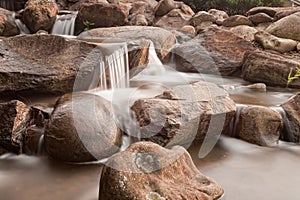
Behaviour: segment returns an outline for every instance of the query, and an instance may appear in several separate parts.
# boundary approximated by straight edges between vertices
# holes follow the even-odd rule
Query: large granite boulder
[[[22,20],[26,26],[27,26],[31,33],[35,33],[40,30],[44,30],[48,32],[50,32],[56,20],[56,16],[58,12],[58,7],[56,3],[52,1],[46,0],[30,0],[26,3],[24,11],[22,13]]]
[[[284,53],[289,52],[296,49],[298,42],[295,41],[290,39],[283,38],[279,38],[275,36],[263,31],[258,31],[260,32],[255,33],[254,37],[255,39],[263,48],[277,51],[281,53]]]
[[[203,139],[206,137],[212,137],[216,134],[221,134],[229,125],[229,123],[235,112],[235,105],[226,92],[214,84],[200,81],[189,85],[183,85],[175,87],[165,91],[160,95],[154,98],[142,99],[136,100],[131,109],[134,111],[138,127],[138,131],[142,140],[146,140],[154,142],[164,146],[182,145],[188,147],[194,139]]]
[[[121,130],[116,126],[113,115],[113,111],[111,103],[99,96],[93,94],[83,93],[75,93],[73,94],[66,94],[60,99],[59,99],[48,123],[45,128],[45,146],[46,150],[50,156],[56,159],[69,162],[82,162],[98,160],[111,156],[118,151],[121,144]]]
[[[172,11],[160,18],[155,22],[155,26],[172,29],[178,30],[180,29],[184,26],[189,24],[189,21],[191,17],[190,15],[187,15],[182,12],[181,9],[173,9]]]
[[[155,16],[161,16],[165,15],[172,10],[176,8],[176,4],[175,4],[174,0],[160,0],[158,4],[155,9]]]
[[[300,67],[300,63],[289,58],[276,54],[268,52],[260,51],[254,51],[252,52],[247,52],[244,57],[242,68],[242,76],[245,80],[256,83],[264,83],[271,86],[277,86],[286,87],[288,83],[288,76],[292,69],[292,75],[295,73],[296,69]],[[287,86],[295,88],[300,88],[300,79],[295,79]]]
[[[279,139],[281,130],[283,126],[282,116],[276,111],[272,110],[271,108],[259,106],[247,106],[241,110],[238,118],[236,130],[236,137],[249,142],[263,146],[271,146],[277,144]]]
[[[215,27],[210,27],[196,37],[194,39],[180,45],[175,46],[172,50],[176,64],[176,69],[180,71],[186,72],[190,72],[211,73],[219,75],[236,75],[240,74],[240,71],[244,54],[245,52],[249,51],[253,51],[255,48],[251,43],[237,36],[233,32],[229,31]]]
[[[150,142],[139,142],[130,146],[126,151],[116,154],[107,161],[102,171],[100,185],[99,200],[125,200],[140,199],[153,200],[180,199],[197,200],[201,199],[212,200],[217,200],[223,195],[224,191],[216,182],[200,173],[194,164],[188,152],[180,146],[176,146],[169,150],[159,146]]]
[[[169,53],[172,47],[176,42],[176,38],[171,32],[161,28],[155,27],[130,26],[121,26],[123,27],[100,28],[84,32],[78,36],[81,38],[102,38],[106,42],[123,41],[127,41],[140,39],[144,39],[151,40],[154,44],[157,54],[160,59],[164,59]]]
[[[79,11],[75,22],[75,35],[77,35],[83,31],[88,30],[93,28],[104,27],[123,26],[126,22],[127,16],[126,14],[119,5],[102,3],[89,3],[82,5],[82,6]]]
[[[85,90],[89,89],[93,79],[92,79],[95,69],[99,68],[99,60],[103,59],[103,53],[97,45],[91,44],[81,41],[67,39],[63,37],[51,35],[23,35],[0,40],[0,50],[1,54],[0,61],[1,66],[0,73],[0,92],[8,92],[16,94],[20,92],[43,93],[51,93],[62,94],[76,90]],[[79,83],[75,88],[74,84],[75,80]]]
[[[0,8],[0,36],[14,36],[19,34],[20,33],[19,29],[16,24],[15,22],[14,13],[4,9]]]
[[[0,103],[0,115],[1,119],[0,130],[0,146],[5,149],[11,152],[18,153],[22,153],[23,135],[26,131],[26,130],[29,125],[31,119],[30,108],[20,101],[14,100],[6,103]]]
[[[300,18],[300,12],[298,13],[296,13],[283,18],[271,24],[266,30],[266,32],[267,32],[278,37],[296,40],[300,40],[300,33],[299,35],[300,30],[300,26],[299,22]]]
[[[299,143],[300,141],[300,93],[298,93],[298,94],[294,96],[286,102],[285,103],[281,105],[284,110],[286,115],[285,124],[284,123],[286,131],[286,132],[282,139],[289,142]]]

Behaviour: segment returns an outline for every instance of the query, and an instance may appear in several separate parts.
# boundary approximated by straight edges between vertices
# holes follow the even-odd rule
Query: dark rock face
[[[129,64],[129,68],[132,69],[134,68],[143,66],[147,64],[148,62],[149,53],[149,49],[151,41],[150,40],[140,39],[142,40],[129,41],[127,44],[128,50]]]
[[[75,24],[75,35],[77,35],[83,31],[89,29],[103,27],[108,27],[121,26],[125,24],[127,16],[120,6],[119,5],[102,3],[88,3],[82,5],[78,13]],[[85,24],[87,23],[91,24],[88,26]]]
[[[285,121],[286,131],[287,131],[286,135],[283,139],[286,141],[290,142],[299,143],[300,141],[300,93],[299,93],[296,95],[288,101],[286,103],[282,104],[282,108],[283,108],[286,114],[287,121]]]
[[[5,39],[0,42],[0,54],[1,52],[0,63],[1,67],[0,72],[0,92],[24,92],[29,91],[33,93],[54,93],[63,94],[75,90],[83,90],[88,89],[91,82],[94,70],[99,66],[99,62],[102,54],[101,50],[97,48],[97,45],[89,44],[81,41],[71,40],[58,36],[50,35],[23,35]],[[78,88],[74,88],[74,80],[82,81]]]
[[[293,75],[297,67],[300,68],[300,63],[277,54],[267,52],[259,51],[254,51],[252,52],[247,52],[244,57],[242,69],[242,77],[246,80],[251,82],[260,83],[264,83],[271,86],[277,86],[286,87],[288,82],[288,75],[293,68]],[[300,80],[297,79],[292,81],[289,85],[289,87],[300,88]]]
[[[5,149],[11,152],[17,153],[21,153],[22,151],[22,146],[23,134],[25,133],[26,129],[29,125],[30,121],[30,108],[28,107],[23,103],[19,101],[14,100],[7,103],[0,103],[0,113],[1,121],[2,121],[0,125],[0,146],[1,146]]]
[[[177,66],[177,70],[185,72],[193,72],[210,73],[222,75],[236,75],[240,74],[240,71],[244,54],[245,52],[254,50],[256,48],[249,42],[244,40],[236,35],[230,31],[225,30],[214,27],[212,27],[205,30],[204,33],[200,34],[194,39],[192,40],[177,46],[172,50]]]
[[[109,159],[103,169],[100,182],[99,200],[121,200],[144,199],[150,200],[183,199],[196,200],[198,199],[215,200],[219,198],[223,195],[224,191],[216,182],[200,173],[193,163],[191,158],[187,151],[183,148],[178,146],[174,147],[170,150],[163,148],[156,144],[149,142],[139,142],[132,145],[125,151],[117,154]]]
[[[243,109],[242,108],[239,118],[236,130],[237,130],[236,136],[241,139],[249,142],[263,146],[268,146],[276,144],[278,142],[283,124],[282,118],[280,114],[272,109],[267,107],[257,106],[249,106]]]
[[[13,16],[13,12],[11,12],[7,10],[0,8],[0,36],[6,36],[6,37],[10,36],[14,36],[19,34],[20,32],[14,20],[15,20]]]
[[[229,123],[235,112],[235,104],[224,90],[211,83],[202,82],[198,82],[190,85],[177,86],[154,98],[142,99],[136,101],[131,108],[134,112],[136,116],[137,123],[140,127],[140,136],[142,139],[154,142],[164,146],[182,145],[188,147],[194,139],[202,139],[221,132],[229,126]],[[218,120],[218,124],[213,127],[210,126]],[[214,128],[214,133],[210,132],[208,128]]]
[[[90,38],[96,37],[105,38],[105,42],[114,41],[127,41],[140,39],[144,39],[151,40],[154,44],[158,57],[162,60],[168,55],[172,47],[176,42],[176,38],[171,32],[161,28],[155,27],[130,26],[122,26],[124,27],[101,28],[91,30],[83,33],[78,36],[85,39],[85,37]]]
[[[39,30],[44,30],[48,32],[50,32],[56,20],[56,16],[58,12],[58,8],[56,3],[52,1],[46,0],[29,0],[26,4],[24,10],[22,14],[22,20],[26,25],[30,31],[31,33],[35,33]]]
[[[111,103],[99,96],[93,94],[83,93],[65,94],[58,102],[45,129],[45,146],[46,150],[50,156],[56,159],[69,162],[83,162],[103,159],[112,155],[118,151],[121,144],[121,132],[114,122],[113,113]]]

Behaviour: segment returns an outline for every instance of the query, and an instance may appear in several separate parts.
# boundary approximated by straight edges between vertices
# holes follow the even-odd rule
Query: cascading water
[[[26,25],[19,19],[16,18],[16,13],[14,12],[13,11],[12,16],[16,24],[20,31],[20,34],[30,34],[30,32]]]
[[[64,35],[74,35],[75,27],[75,22],[77,15],[78,12],[64,11],[60,11],[60,12],[57,16],[56,21],[52,29],[51,34]]]
[[[99,82],[98,86],[103,90],[121,88],[128,88],[129,86],[129,68],[128,55],[127,44],[125,43],[117,43],[113,44],[99,44],[100,47],[103,51],[105,56],[104,56],[103,60],[100,61],[99,66],[99,73],[100,71],[99,78]]]

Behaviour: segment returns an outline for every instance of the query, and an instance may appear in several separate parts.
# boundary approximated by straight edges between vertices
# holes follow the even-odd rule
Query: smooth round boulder
[[[67,162],[84,162],[98,160],[109,157],[118,151],[121,144],[121,131],[116,125],[113,116],[113,112],[111,103],[99,96],[87,93],[74,93],[72,94],[67,94],[59,99],[49,121],[46,126],[44,135],[45,141],[45,148],[49,155],[55,159]]]
[[[169,150],[150,142],[140,142],[132,144],[126,151],[117,154],[112,157],[106,162],[101,174],[99,200],[131,200],[135,199],[156,200],[177,199],[200,200],[213,200],[218,199],[223,195],[224,191],[215,181],[199,172],[195,166],[188,152],[182,147],[176,146]]]

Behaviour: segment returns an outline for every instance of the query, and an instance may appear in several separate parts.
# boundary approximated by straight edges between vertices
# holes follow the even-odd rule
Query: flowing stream
[[[225,200],[249,200],[258,199],[269,200],[298,199],[300,194],[298,187],[300,183],[299,161],[300,153],[300,146],[290,143],[280,142],[278,146],[270,148],[257,146],[235,139],[222,136],[212,151],[204,158],[199,159],[198,154],[201,144],[196,140],[189,149],[194,162],[200,171],[217,181],[225,190]],[[255,90],[244,87],[248,83],[238,78],[201,74],[176,72],[172,68],[161,66],[154,51],[150,49],[150,61],[146,69],[138,74],[129,81],[128,59],[126,46],[123,42],[112,45],[101,44],[105,56],[103,60],[99,62],[99,78],[98,86],[103,89],[89,91],[111,100],[117,115],[116,120],[117,124],[124,129],[129,130],[129,137],[124,137],[122,151],[131,143],[139,139],[138,135],[130,134],[136,124],[131,124],[130,112],[127,108],[137,99],[156,96],[169,87],[176,85],[190,83],[198,80],[202,80],[215,83],[223,87],[227,85],[234,86],[234,90],[229,90],[230,96],[242,107],[249,104],[269,106],[276,108],[298,91],[294,90],[282,89],[269,87],[265,90]],[[11,200],[17,199],[28,200],[51,200],[55,199],[90,200],[98,200],[98,190],[102,163],[95,163],[72,165],[54,161],[46,157],[5,154],[0,157],[0,199]],[[46,98],[48,97],[35,98],[28,96],[19,99],[30,105],[36,105],[51,110],[57,97]],[[43,140],[41,136],[39,148],[41,153]]]
[[[77,15],[78,12],[72,11],[74,12],[68,11],[60,11],[58,15],[57,16],[55,23],[52,29],[51,34],[64,35],[74,35],[75,27],[75,22]]]

